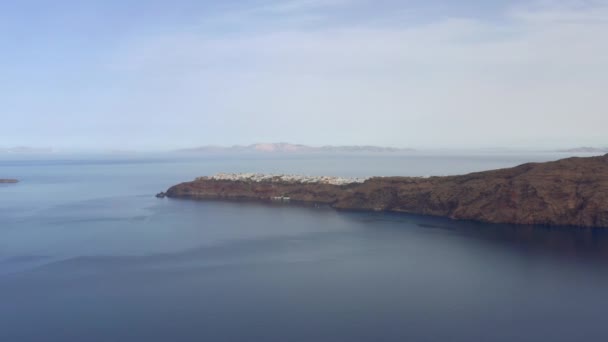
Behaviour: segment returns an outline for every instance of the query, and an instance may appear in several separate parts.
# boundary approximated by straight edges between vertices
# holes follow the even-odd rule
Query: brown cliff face
[[[404,177],[392,177],[372,178],[364,182],[346,185],[308,184],[281,182],[255,182],[203,179],[174,186],[167,191],[167,197],[200,199],[270,200],[274,197],[288,197],[293,201],[326,204],[339,209],[394,211],[438,216],[495,223],[536,224],[587,227],[608,227],[608,155],[599,157],[581,158],[571,158],[545,163],[529,163],[512,168],[481,172],[458,176],[422,178]]]

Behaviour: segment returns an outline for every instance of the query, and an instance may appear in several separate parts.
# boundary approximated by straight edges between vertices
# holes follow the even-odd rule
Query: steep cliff
[[[458,176],[420,178],[412,177],[375,177],[360,183],[337,185],[321,183],[305,183],[271,180],[257,181],[235,180],[218,180],[205,177],[171,187],[166,193],[167,197],[199,199],[268,200],[276,199],[326,204],[338,209],[393,211],[496,223],[535,224],[586,227],[608,227],[608,154],[600,157],[571,158],[545,163],[529,163],[512,168],[481,172]]]

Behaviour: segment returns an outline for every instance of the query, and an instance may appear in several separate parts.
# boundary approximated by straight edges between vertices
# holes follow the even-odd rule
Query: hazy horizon
[[[429,1],[314,0],[164,1],[28,1],[4,3],[0,11],[0,42],[4,52],[0,54],[2,131],[1,147],[21,146],[48,147],[58,150],[169,150],[207,145],[246,145],[254,143],[284,141],[308,145],[368,145],[423,149],[478,149],[482,148],[553,149],[608,146],[605,90],[608,86],[608,0],[460,1],[433,0]]]
[[[520,147],[493,146],[485,147],[419,147],[415,148],[399,146],[363,145],[312,145],[284,142],[260,142],[248,144],[184,146],[180,148],[146,148],[132,149],[110,148],[82,148],[72,147],[60,148],[33,146],[0,146],[0,155],[19,155],[30,156],[73,154],[121,154],[125,155],[146,154],[178,154],[189,155],[204,154],[231,155],[237,153],[275,154],[279,155],[321,153],[327,154],[360,153],[409,154],[442,153],[446,155],[454,155],[472,153],[483,153],[487,152],[500,153],[552,153],[561,154],[565,157],[578,155],[585,156],[591,154],[604,154],[608,152],[608,146],[588,146]],[[319,150],[292,151],[288,150],[266,150],[255,147],[261,145],[276,145],[284,144],[300,146]],[[322,148],[352,148],[359,147],[363,151],[323,151]],[[386,149],[386,151],[374,151],[373,148]]]

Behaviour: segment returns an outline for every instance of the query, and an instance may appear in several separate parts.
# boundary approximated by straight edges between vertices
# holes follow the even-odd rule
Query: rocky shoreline
[[[570,158],[544,163],[530,163],[511,168],[473,173],[465,175],[441,177],[377,177],[351,180],[337,177],[313,177],[286,175],[222,174],[210,177],[200,177],[193,181],[175,185],[156,197],[195,199],[251,200],[264,201],[289,201],[329,205],[337,209],[399,212],[447,217],[459,220],[471,220],[492,223],[529,224],[582,227],[608,227],[608,155],[598,157]]]

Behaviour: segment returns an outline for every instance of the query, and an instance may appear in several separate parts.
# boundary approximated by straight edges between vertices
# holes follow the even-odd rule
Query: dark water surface
[[[526,155],[426,156],[379,157],[231,158],[170,159],[86,158],[34,160],[0,158],[0,177],[21,178],[21,184],[0,186],[0,341],[577,341],[608,341],[608,233],[601,230],[548,229],[543,227],[492,225],[400,214],[340,212],[329,209],[256,204],[155,199],[153,194],[175,183],[215,172],[261,171],[355,176],[451,174],[514,165],[524,161],[556,159],[554,155]]]

